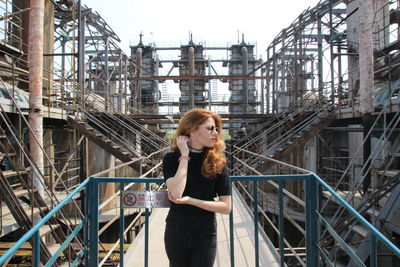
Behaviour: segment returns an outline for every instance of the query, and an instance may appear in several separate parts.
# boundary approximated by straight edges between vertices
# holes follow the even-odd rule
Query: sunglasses
[[[206,129],[211,133],[215,132],[214,131],[218,133],[219,133],[219,128],[215,126],[207,126]]]

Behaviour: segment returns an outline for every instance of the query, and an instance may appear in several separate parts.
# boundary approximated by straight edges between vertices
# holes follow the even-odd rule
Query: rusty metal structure
[[[163,129],[173,130],[182,113],[194,107],[210,108],[223,107],[228,111],[220,113],[226,130],[231,175],[262,174],[294,174],[301,168],[317,173],[382,232],[397,243],[400,238],[400,169],[400,71],[400,2],[391,0],[326,0],[304,11],[276,36],[266,49],[268,57],[263,61],[256,60],[254,45],[245,42],[223,47],[212,47],[189,40],[188,44],[175,47],[157,47],[140,42],[131,48],[131,55],[126,55],[118,45],[120,39],[101,16],[77,0],[53,0],[37,1],[1,0],[0,5],[0,141],[1,242],[15,239],[33,226],[35,216],[45,216],[50,209],[89,175],[161,177],[161,158],[170,144]],[[288,181],[285,187],[285,204],[291,211],[283,217],[294,233],[284,238],[291,248],[285,254],[285,262],[291,266],[305,266],[302,250],[305,246],[299,225],[304,223],[304,208],[297,198],[304,195],[304,185]],[[369,255],[368,235],[361,226],[348,219],[345,211],[338,208],[328,192],[322,192],[321,204],[331,219],[330,223],[352,247],[353,251],[366,261]],[[53,218],[41,240],[41,259],[50,259],[52,247],[61,244],[78,224],[81,217],[80,207],[86,196],[81,195],[66,209]],[[263,206],[260,223],[276,248],[279,237],[276,184],[260,184],[258,189],[263,197],[255,204],[249,195],[253,185],[237,183],[236,187],[249,205]],[[119,189],[107,184],[101,189],[100,244],[103,250],[102,262],[109,265],[118,265],[113,253],[113,224],[122,218],[112,212],[118,201]],[[353,266],[352,260],[343,253],[343,248],[326,235],[323,241],[324,256],[344,266]],[[134,238],[142,224],[141,209],[126,215],[128,241]],[[78,256],[82,240],[76,237],[75,245],[66,249],[62,261],[70,262]],[[398,262],[389,251],[382,250],[379,265],[396,266]],[[165,83],[171,80],[178,84],[179,96],[168,99],[169,88]],[[218,90],[212,91],[212,83],[227,86],[228,98],[217,98]],[[161,59],[162,51],[176,50],[178,59]],[[29,262],[29,254],[20,253],[12,258],[15,263]],[[228,56],[211,58],[212,51],[224,51]],[[42,24],[35,12],[40,9],[46,14]],[[160,68],[170,66],[167,75],[161,75]],[[43,44],[31,37],[42,33]],[[31,117],[40,113],[41,117],[34,123]],[[43,25],[44,29],[35,29],[35,23]],[[221,64],[223,71],[219,71],[215,64]],[[159,111],[168,106],[168,113]]]

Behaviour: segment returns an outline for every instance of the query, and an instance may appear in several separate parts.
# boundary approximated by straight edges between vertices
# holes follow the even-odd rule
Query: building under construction
[[[139,239],[152,240],[150,220],[157,209],[143,208],[122,209],[123,192],[130,190],[148,192],[166,189],[162,183],[162,157],[169,149],[171,137],[182,114],[193,108],[211,109],[221,116],[235,195],[233,213],[230,217],[231,241],[227,246],[226,259],[218,256],[219,266],[267,266],[265,248],[278,266],[400,266],[400,0],[323,0],[301,13],[266,46],[267,58],[258,59],[253,45],[243,38],[236,44],[218,47],[195,43],[191,36],[186,44],[175,47],[160,47],[140,41],[130,48],[131,54],[127,56],[119,46],[120,38],[100,15],[77,0],[1,0],[0,5],[0,176],[1,212],[0,263],[4,266],[35,266],[40,263],[47,266],[116,266],[127,260],[132,247],[139,247]],[[253,230],[251,245],[242,247],[234,229],[242,227],[234,218],[239,213],[249,216]],[[144,263],[128,266],[164,266],[151,261],[163,257],[151,254],[145,244]],[[149,183],[120,178],[159,178]],[[162,58],[165,51],[176,51],[176,58]],[[240,262],[250,254],[254,255],[249,264]],[[223,51],[225,56],[213,56],[215,51]],[[19,249],[7,250],[17,244]],[[318,183],[308,183],[314,177]]]

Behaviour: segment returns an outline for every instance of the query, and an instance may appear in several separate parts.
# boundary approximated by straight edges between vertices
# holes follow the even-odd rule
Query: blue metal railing
[[[280,266],[285,266],[284,245],[284,222],[283,218],[284,200],[284,186],[286,181],[303,181],[305,185],[305,205],[306,223],[305,227],[306,237],[306,266],[319,266],[321,261],[330,266],[334,266],[319,244],[319,228],[324,227],[341,246],[351,259],[360,266],[366,266],[363,262],[332,227],[327,223],[325,218],[319,213],[318,200],[319,187],[324,190],[328,190],[353,216],[370,231],[370,266],[377,266],[377,251],[376,244],[378,240],[390,249],[394,255],[400,258],[400,250],[355,210],[318,176],[314,174],[288,175],[242,176],[231,176],[231,182],[242,182],[247,181],[251,182],[253,190],[253,212],[255,252],[255,266],[259,266],[260,259],[258,234],[259,230],[258,215],[259,211],[258,198],[258,184],[263,181],[274,180],[279,182],[278,196],[279,206],[279,229],[280,233],[279,240]],[[16,252],[22,244],[32,238],[34,242],[34,248],[39,248],[39,231],[41,227],[78,193],[84,190],[85,194],[85,215],[81,222],[44,266],[50,266],[54,263],[71,241],[80,233],[84,235],[84,248],[69,266],[76,266],[83,261],[85,266],[99,266],[99,253],[98,249],[99,239],[99,183],[120,183],[120,195],[122,204],[123,184],[128,183],[145,183],[147,191],[152,183],[163,183],[163,179],[157,178],[127,178],[89,177],[72,192],[52,210],[0,258],[1,265]],[[144,251],[145,257],[144,265],[148,267],[149,241],[149,220],[150,210],[145,208],[145,247]],[[233,228],[234,230],[233,211],[230,216],[231,267],[235,266]],[[124,252],[124,220],[120,220],[120,266],[123,266]],[[40,258],[40,249],[33,249],[34,259],[33,266],[39,266]],[[120,218],[124,218],[124,209],[120,207]]]

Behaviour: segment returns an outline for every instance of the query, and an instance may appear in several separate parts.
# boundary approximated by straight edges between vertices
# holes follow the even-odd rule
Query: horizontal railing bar
[[[269,175],[249,176],[230,176],[231,181],[256,181],[275,180],[283,181],[292,180],[305,180],[309,178],[310,174],[294,174],[290,175]]]

